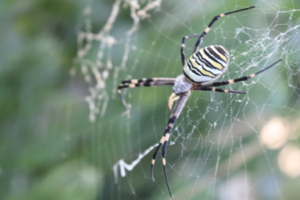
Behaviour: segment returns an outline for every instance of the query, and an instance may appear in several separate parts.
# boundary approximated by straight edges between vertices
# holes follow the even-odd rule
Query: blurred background
[[[126,112],[119,100],[116,89],[120,81],[133,78],[175,77],[181,73],[179,50],[182,36],[201,33],[215,15],[255,5],[255,9],[224,17],[217,22],[204,40],[203,46],[218,44],[228,48],[232,56],[229,69],[221,78],[225,80],[253,73],[282,58],[283,62],[248,82],[224,87],[231,90],[246,91],[247,95],[220,94],[204,92],[193,93],[174,128],[168,149],[167,164],[170,185],[175,199],[298,199],[300,182],[299,113],[299,65],[300,3],[296,0],[259,1],[227,0],[163,0],[126,0],[73,1],[67,0],[35,0],[0,2],[1,40],[0,57],[0,199],[10,200],[19,199],[169,199],[159,155],[154,169],[155,183],[150,178],[150,163],[153,151],[148,152],[161,138],[170,113],[167,108],[167,100],[171,92],[171,87],[130,89],[123,92],[131,111]],[[186,55],[189,56],[192,51],[195,39],[187,42]],[[132,168],[123,175],[120,170],[125,168]]]

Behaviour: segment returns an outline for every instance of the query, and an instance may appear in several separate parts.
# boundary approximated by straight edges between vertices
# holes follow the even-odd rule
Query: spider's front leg
[[[164,173],[165,178],[169,193],[172,198],[172,195],[168,180],[167,172],[166,167],[166,155],[168,142],[170,137],[171,131],[174,125],[186,103],[188,98],[190,95],[190,91],[188,91],[183,93],[178,94],[179,99],[171,115],[170,116],[168,123],[165,129],[164,134],[161,139],[153,155],[153,157],[151,163],[151,175],[153,182],[154,180],[153,173],[153,169],[157,155],[157,154],[162,146],[163,147],[162,152],[162,161]]]
[[[176,78],[144,78],[140,79],[136,79],[126,80],[122,81],[118,87],[117,93],[118,92],[122,103],[126,110],[128,110],[128,108],[123,96],[122,91],[122,89],[129,88],[141,87],[142,86],[146,87],[161,86],[166,86],[170,85],[170,86],[174,85],[175,79]]]

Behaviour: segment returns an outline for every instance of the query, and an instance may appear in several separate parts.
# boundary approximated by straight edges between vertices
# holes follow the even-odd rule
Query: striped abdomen
[[[190,57],[186,62],[184,67],[183,68],[183,72],[186,78],[193,83],[200,83],[210,81],[212,81],[216,79],[222,74],[225,72],[228,66],[229,60],[229,53],[227,49],[222,46],[217,45],[214,45],[206,47],[200,49],[196,52],[190,56]]]

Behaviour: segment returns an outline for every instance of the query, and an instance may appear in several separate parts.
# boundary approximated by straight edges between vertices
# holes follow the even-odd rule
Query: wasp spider
[[[173,92],[169,98],[168,105],[170,110],[174,101],[178,100],[169,119],[163,135],[158,144],[158,146],[155,151],[151,163],[151,177],[154,182],[153,172],[153,168],[158,153],[162,146],[162,161],[165,179],[170,196],[172,195],[168,180],[166,168],[166,155],[167,145],[170,137],[171,131],[182,110],[186,103],[191,91],[209,91],[229,93],[245,94],[245,92],[234,91],[218,88],[215,86],[222,86],[248,80],[248,79],[252,78],[275,65],[281,61],[281,59],[267,67],[257,72],[250,75],[235,79],[231,79],[226,81],[214,82],[217,79],[227,70],[229,59],[229,52],[225,47],[218,45],[212,45],[199,49],[200,46],[204,37],[209,31],[214,23],[220,18],[230,14],[254,8],[254,6],[229,12],[215,16],[201,34],[192,35],[186,36],[182,38],[181,53],[181,58],[183,70],[183,74],[178,76],[177,78],[149,78],[126,80],[122,81],[118,88],[118,92],[125,108],[127,109],[125,101],[121,92],[122,89],[127,88],[133,88],[143,86],[147,87],[158,86],[164,86],[168,85],[173,86]],[[199,37],[195,45],[192,55],[186,61],[184,52],[186,39],[192,38],[193,37]]]

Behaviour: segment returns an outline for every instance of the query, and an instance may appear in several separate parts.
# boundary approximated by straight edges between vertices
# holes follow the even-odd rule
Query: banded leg
[[[196,87],[192,88],[192,90],[197,91],[211,91],[215,92],[228,93],[235,93],[242,94],[246,94],[246,92],[236,91],[229,90],[218,88],[214,88],[206,87],[200,86],[202,87]]]
[[[254,8],[255,8],[255,6],[251,6],[251,7],[241,9],[225,13],[220,14],[214,17],[207,27],[204,30],[202,34],[201,33],[195,45],[193,53],[196,53],[194,52],[198,51],[203,39],[208,32],[209,32],[213,24],[220,18],[228,15],[231,14],[247,10]]]
[[[118,92],[123,105],[125,108],[126,109],[127,109],[127,105],[125,101],[122,93],[122,89],[127,88],[133,88],[142,86],[146,87],[159,86],[174,85],[174,83],[176,79],[174,78],[152,78],[146,79],[148,78],[141,78],[143,79],[138,79],[126,80],[122,81],[118,87]]]
[[[197,50],[198,51],[204,37],[209,31],[212,25],[221,17],[223,17],[230,14],[246,10],[254,8],[256,6],[251,6],[253,7],[250,7],[242,9],[229,12],[215,16],[209,24],[207,28],[206,27],[202,34],[198,34],[186,36],[185,35],[182,39],[181,50],[181,54],[182,66],[184,66],[185,62],[185,52],[184,54],[185,44],[186,40],[193,37],[199,37],[195,45],[193,52],[194,54]]]
[[[209,88],[213,86],[221,86],[235,83],[248,80],[249,79],[253,78],[259,74],[263,72],[277,64],[283,60],[281,59],[279,59],[279,60],[267,67],[255,73],[251,74],[247,76],[242,77],[234,79],[226,80],[228,81],[214,82],[206,85],[205,83],[204,87],[209,87]]]
[[[194,35],[185,36],[182,38],[181,51],[180,49],[181,53],[182,66],[186,65],[185,64],[185,59],[186,61],[185,56],[185,52],[184,54],[186,40],[193,37],[197,37],[201,35],[202,34],[198,34]]]
[[[172,195],[168,180],[167,172],[166,167],[166,155],[168,142],[170,137],[171,131],[183,108],[185,105],[190,94],[189,90],[188,92],[180,94],[179,95],[180,97],[169,119],[167,126],[166,126],[164,134],[161,139],[158,146],[155,151],[151,162],[151,177],[154,182],[153,169],[157,155],[161,147],[163,147],[162,152],[162,161],[164,173],[165,178],[168,190],[171,197],[172,197]]]

